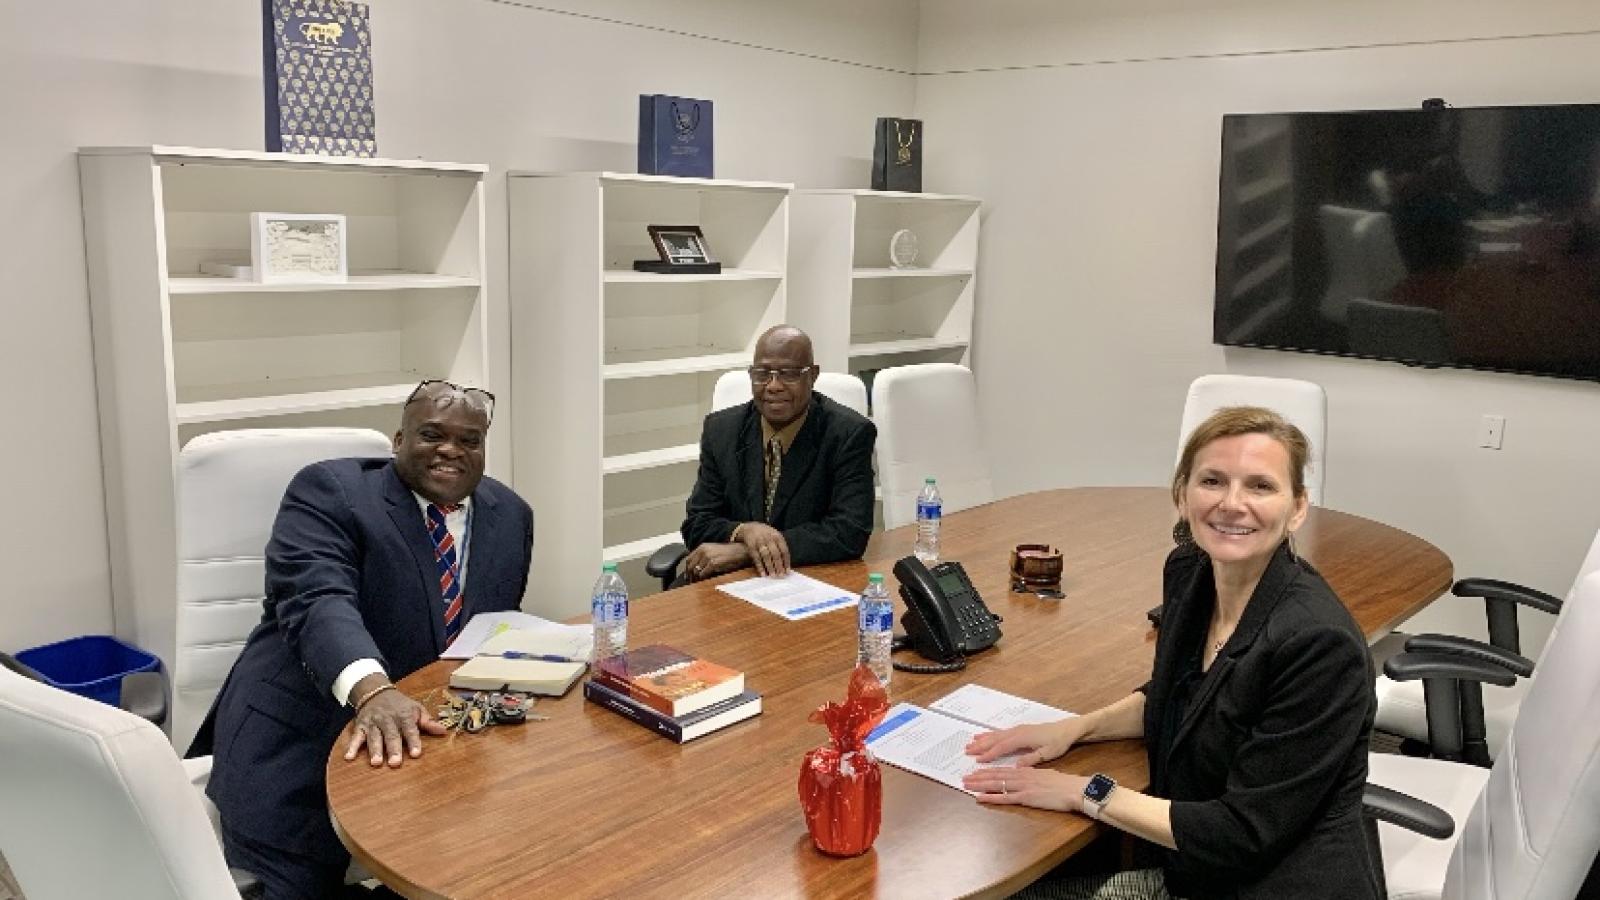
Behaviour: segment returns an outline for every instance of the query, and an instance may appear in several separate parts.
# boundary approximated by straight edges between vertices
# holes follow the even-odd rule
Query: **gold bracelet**
[[[737,543],[739,531],[743,528],[745,523],[740,523],[735,526],[729,538],[727,543]]]
[[[385,691],[396,689],[395,685],[392,683],[385,683],[373,689],[360,698],[354,705],[353,709],[358,712],[372,699],[377,695]]]

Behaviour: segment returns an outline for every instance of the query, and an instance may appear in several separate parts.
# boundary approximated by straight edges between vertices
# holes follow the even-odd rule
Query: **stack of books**
[[[681,744],[761,713],[761,695],[745,690],[745,674],[657,643],[596,661],[591,679],[584,685],[585,698]]]

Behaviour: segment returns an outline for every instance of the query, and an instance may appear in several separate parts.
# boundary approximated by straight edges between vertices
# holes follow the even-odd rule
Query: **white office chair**
[[[1322,505],[1324,490],[1324,461],[1326,457],[1327,413],[1326,394],[1320,386],[1308,381],[1267,377],[1215,374],[1198,377],[1190,384],[1185,404],[1175,460],[1181,457],[1184,444],[1196,427],[1219,409],[1236,406],[1257,406],[1273,410],[1298,427],[1310,442],[1310,456],[1305,474],[1308,497],[1313,505]]]
[[[1600,576],[1597,572],[1581,581],[1563,608],[1502,753],[1490,770],[1467,764],[1383,754],[1371,754],[1369,782],[1403,792],[1446,811],[1459,826],[1456,835],[1441,841],[1425,838],[1383,820],[1378,827],[1389,897],[1407,900],[1572,900],[1585,880],[1600,848],[1600,652]]]
[[[239,895],[205,811],[167,737],[150,722],[111,706],[73,695],[0,668],[0,807],[0,844],[27,900],[76,900],[87,897],[212,900]]]
[[[1355,298],[1382,299],[1405,277],[1407,271],[1398,249],[1391,218],[1387,213],[1324,204],[1318,211],[1328,268],[1328,283],[1320,308],[1321,316],[1341,326],[1347,321],[1349,302]]]
[[[1490,594],[1503,599],[1489,600],[1490,643],[1515,653],[1521,653],[1516,617],[1517,605],[1530,605],[1548,612],[1564,605],[1554,598],[1531,589],[1510,583],[1468,578],[1457,582],[1452,591],[1462,597],[1485,597]],[[1374,728],[1418,742],[1426,742],[1429,738],[1424,692],[1420,681],[1395,681],[1381,674],[1377,681],[1378,709]],[[1487,751],[1490,758],[1497,758],[1530,686],[1530,679],[1523,678],[1508,687],[1484,684],[1482,694]],[[1580,583],[1591,574],[1600,571],[1600,533],[1596,533],[1565,601],[1570,604]],[[1543,666],[1542,660],[1534,666],[1535,674]],[[1497,602],[1500,606],[1499,613],[1493,608]]]
[[[868,415],[867,392],[864,384],[859,377],[843,373],[821,372],[814,383],[814,390],[864,416]],[[722,374],[714,385],[711,406],[713,412],[742,404],[752,399],[752,387],[747,373],[743,371],[733,371]]]
[[[945,514],[993,501],[994,491],[978,408],[976,384],[971,370],[948,362],[891,367],[877,372],[872,389],[873,418],[879,432],[876,451],[882,492],[885,527],[894,528],[915,521],[916,495],[923,489],[925,476],[936,477]]]
[[[293,476],[303,467],[321,460],[346,457],[388,457],[391,452],[390,440],[375,430],[351,428],[294,428],[222,431],[201,435],[188,442],[179,453],[177,482],[179,535],[177,653],[172,668],[173,695],[171,717],[172,744],[181,752],[187,747],[263,610],[264,552],[283,494]]]

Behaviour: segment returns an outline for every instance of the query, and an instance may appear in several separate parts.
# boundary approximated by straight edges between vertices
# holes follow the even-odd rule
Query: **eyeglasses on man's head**
[[[445,409],[459,399],[469,409],[482,412],[488,420],[492,421],[495,399],[493,394],[481,388],[461,386],[448,381],[437,379],[423,379],[407,398],[406,405],[422,399],[431,399],[437,409]],[[428,392],[435,387],[448,388],[430,396]]]
[[[800,383],[811,371],[812,367],[788,368],[769,368],[752,366],[747,369],[748,374],[753,385],[759,386],[768,384],[775,376],[782,384],[791,385]]]

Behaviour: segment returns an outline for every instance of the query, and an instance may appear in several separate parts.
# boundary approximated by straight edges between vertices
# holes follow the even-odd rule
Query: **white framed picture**
[[[340,214],[301,214],[253,212],[251,216],[252,231],[251,256],[256,280],[263,282],[344,282],[348,277],[346,217]]]

